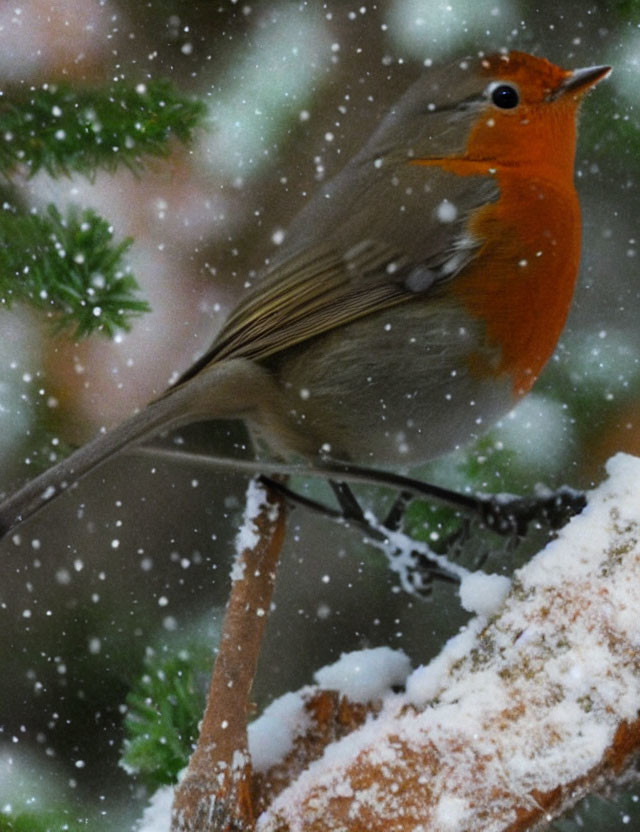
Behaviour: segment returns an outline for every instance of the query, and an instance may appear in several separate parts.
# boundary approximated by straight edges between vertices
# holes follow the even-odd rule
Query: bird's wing
[[[213,345],[215,357],[242,356],[259,359],[332,329],[410,298],[420,291],[425,291],[437,281],[438,272],[424,267],[422,280],[408,259],[384,244],[366,240],[342,255],[331,251],[315,251],[289,261],[266,279],[254,294],[238,306]]]
[[[259,360],[328,331],[397,304],[429,295],[439,283],[456,275],[473,259],[481,243],[468,235],[467,223],[474,210],[497,197],[496,185],[486,176],[453,177],[436,167],[428,169],[402,163],[380,168],[372,178],[370,160],[345,169],[347,176],[338,176],[298,217],[291,228],[281,256],[272,269],[236,307],[209,350],[179,379],[178,384],[191,378],[210,362],[237,356]],[[456,206],[456,220],[446,222],[431,218],[445,200]],[[362,211],[361,205],[373,203],[376,211]]]
[[[342,254],[323,247],[292,257],[262,279],[254,291],[236,307],[210,349],[179,379],[181,383],[196,375],[206,364],[228,358],[244,357],[255,360],[264,358],[318,335],[389,307],[424,295],[440,282],[452,276],[454,270],[445,268],[452,255],[443,263],[417,264],[389,246],[373,240],[366,240]],[[473,250],[469,248],[455,253],[455,273],[473,256]]]

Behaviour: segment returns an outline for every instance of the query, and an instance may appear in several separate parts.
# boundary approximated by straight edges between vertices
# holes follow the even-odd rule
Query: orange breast
[[[501,359],[498,367],[484,369],[510,375],[516,395],[527,393],[552,353],[566,321],[578,274],[581,231],[579,203],[573,186],[559,189],[546,178],[532,178],[509,169],[496,172],[501,194],[498,202],[484,206],[473,215],[469,224],[470,234],[484,242],[475,262],[452,282],[451,288],[472,315],[484,320],[489,341],[500,348]]]

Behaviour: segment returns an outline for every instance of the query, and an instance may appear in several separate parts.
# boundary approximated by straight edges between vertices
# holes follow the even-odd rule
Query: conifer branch
[[[205,105],[176,91],[168,81],[154,81],[135,85],[117,82],[102,88],[78,89],[66,83],[46,85],[34,90],[9,89],[0,94],[0,173],[8,179],[20,169],[32,176],[42,170],[54,176],[78,173],[91,177],[101,168],[112,171],[120,164],[139,172],[146,156],[166,156],[170,151],[172,137],[187,143],[204,117]],[[110,225],[91,210],[70,209],[65,217],[52,204],[43,212],[26,214],[5,203],[0,219],[0,302],[8,307],[19,301],[46,311],[58,329],[73,327],[76,338],[98,331],[110,336],[130,326],[131,318],[148,311],[148,304],[137,296],[138,284],[123,260],[132,242],[129,238],[114,245]]]
[[[173,136],[184,143],[190,141],[197,126],[202,123],[205,110],[204,104],[177,92],[168,81],[157,80],[135,85],[118,82],[101,88],[81,89],[62,83],[24,91],[8,90],[0,105],[0,172],[8,177],[19,168],[26,169],[31,176],[43,169],[53,176],[77,173],[92,177],[99,167],[110,171],[123,164],[135,171],[141,170],[145,156],[165,157],[170,151],[170,140]]]
[[[114,245],[112,230],[106,221],[91,210],[70,209],[65,218],[53,204],[42,213],[23,214],[11,209],[0,212],[0,299],[7,308],[18,302],[26,302],[46,312],[58,330],[74,326],[77,338],[98,330],[111,337],[119,329],[128,329],[132,318],[148,310],[148,304],[136,296],[137,282],[124,263],[124,256],[132,242],[130,238]]]

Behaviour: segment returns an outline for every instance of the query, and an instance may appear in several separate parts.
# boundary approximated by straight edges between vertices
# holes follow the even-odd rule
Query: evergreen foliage
[[[12,175],[25,170],[30,176],[42,170],[55,177],[77,173],[91,177],[100,169],[112,171],[122,164],[139,173],[147,156],[167,156],[173,138],[188,143],[204,114],[204,105],[177,92],[168,81],[151,81],[146,84],[130,85],[118,82],[102,88],[75,88],[66,83],[27,89],[17,88],[6,90],[0,105],[0,172],[10,184]],[[52,204],[42,212],[28,212],[5,201],[0,212],[0,302],[8,308],[18,301],[46,311],[57,329],[73,329],[76,338],[97,331],[109,336],[129,327],[132,318],[148,310],[148,304],[138,296],[138,284],[124,261],[132,242],[129,238],[116,244],[109,223],[91,210],[70,209],[65,216]]]
[[[148,310],[147,303],[137,297],[138,284],[124,263],[124,255],[133,242],[130,238],[114,245],[112,231],[107,222],[91,210],[79,211],[72,208],[65,218],[53,204],[42,213],[22,213],[10,210],[0,211],[0,297],[7,308],[17,302],[26,302],[35,307],[46,311],[58,329],[75,327],[75,335],[80,337],[97,330],[111,336],[119,329],[127,329],[131,318]]]
[[[58,811],[50,810],[37,812],[33,811],[20,811],[7,814],[0,814],[0,832],[86,832],[87,828],[86,824],[70,820],[70,813],[66,810],[62,809]]]
[[[75,172],[91,177],[100,167],[111,171],[123,164],[137,171],[142,168],[144,156],[166,156],[170,149],[170,139],[174,137],[185,143],[191,140],[194,130],[202,121],[204,105],[177,92],[168,81],[156,80],[134,86],[120,82],[99,88],[77,88],[65,83],[9,92],[0,108],[0,171],[8,176],[19,167],[24,168],[32,175],[43,169],[53,176]]]
[[[176,782],[178,773],[186,766],[198,735],[198,727],[205,705],[205,693],[211,670],[212,660],[210,644],[201,642],[186,649],[160,654],[153,652],[146,657],[143,674],[134,685],[127,698],[128,712],[125,719],[126,736],[122,764],[126,769],[141,776],[146,783],[153,787]]]

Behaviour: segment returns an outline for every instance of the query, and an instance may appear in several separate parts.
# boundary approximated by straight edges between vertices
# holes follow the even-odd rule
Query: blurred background
[[[2,313],[0,344],[0,489],[7,492],[31,476],[34,447],[80,444],[101,427],[113,425],[158,393],[208,345],[234,301],[278,249],[289,223],[318,183],[331,176],[361,144],[390,103],[429,63],[504,47],[533,51],[567,68],[610,63],[615,73],[584,102],[576,177],[584,215],[584,247],[580,283],[568,327],[535,392],[471,452],[442,459],[419,474],[446,484],[489,490],[529,491],[539,482],[587,487],[603,479],[606,459],[617,451],[640,452],[640,356],[638,247],[640,231],[638,100],[640,93],[640,3],[634,0],[566,5],[545,0],[380,0],[376,3],[154,0],[136,4],[106,0],[26,0],[0,3],[0,88],[5,84],[36,85],[64,78],[80,84],[168,77],[181,89],[199,95],[208,106],[207,126],[188,149],[177,147],[168,160],[153,161],[139,177],[128,171],[54,180],[41,173],[23,182],[29,203],[92,206],[112,223],[119,237],[135,237],[129,260],[153,311],[112,342],[96,337],[78,343],[52,334],[36,314],[22,309]],[[243,502],[244,476],[144,459],[127,459],[105,467],[3,544],[0,595],[0,807],[66,801],[91,829],[127,829],[145,801],[145,789],[118,767],[125,697],[148,652],[186,643],[215,624],[228,592],[227,576]],[[364,545],[358,534],[296,508],[292,516],[255,696],[258,705],[310,681],[313,671],[349,650],[385,644],[404,649],[416,665],[429,659],[467,619],[451,586],[437,583],[426,601],[402,593],[382,554]],[[607,801],[591,799],[556,829],[627,829],[640,821],[632,793]],[[236,424],[185,431],[186,447],[246,455],[246,435]],[[514,554],[501,543],[485,568],[510,572]],[[318,483],[301,484],[313,495],[326,494]]]

